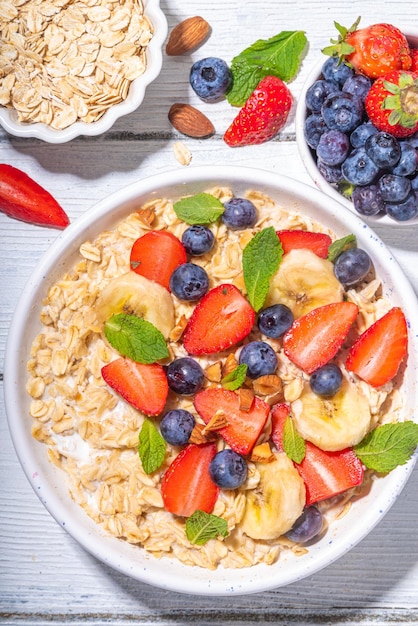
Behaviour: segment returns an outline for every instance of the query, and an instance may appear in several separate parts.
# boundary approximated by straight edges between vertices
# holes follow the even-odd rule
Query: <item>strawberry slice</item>
[[[332,242],[331,237],[324,233],[299,230],[282,230],[276,232],[281,242],[284,254],[293,249],[309,249],[321,258],[327,259],[328,253],[328,249]]]
[[[363,332],[350,349],[346,362],[346,367],[372,386],[377,387],[383,385],[392,379],[397,373],[401,364],[407,355],[407,344],[408,340],[406,319],[400,307],[394,307]]]
[[[295,465],[305,483],[306,493],[306,506],[325,499],[333,497],[362,483],[364,474],[364,466],[351,448],[335,452],[326,452],[307,441],[305,457],[301,463]]]
[[[276,447],[279,452],[284,452],[283,443],[283,435],[284,425],[288,416],[290,415],[290,406],[284,403],[280,403],[272,406],[271,417],[271,438]]]
[[[293,101],[292,95],[285,83],[275,76],[266,76],[259,83],[224,134],[224,140],[229,146],[233,147],[259,144],[271,140],[286,123]]]
[[[151,280],[160,284],[170,291],[169,284],[171,275],[178,266],[186,262],[187,258],[185,248],[179,239],[169,232],[165,231],[149,231],[135,241],[132,247],[130,255],[130,266],[133,271]]]
[[[189,320],[183,336],[183,344],[187,352],[194,355],[211,354],[224,350],[236,344],[242,340],[250,333],[255,321],[255,312],[249,303],[235,286],[230,284],[221,284],[208,292],[198,303]]]
[[[217,451],[215,442],[202,445],[188,444],[173,461],[162,478],[161,491],[164,506],[166,510],[176,515],[188,517],[197,510],[201,510],[207,513],[211,513],[218,497],[219,489],[213,482],[210,476],[209,469],[210,463]]]
[[[358,313],[358,307],[352,302],[335,302],[313,309],[305,315],[297,319],[283,337],[283,343],[284,351],[288,358],[301,369],[309,374],[330,361],[336,354],[342,345]]]
[[[250,453],[265,425],[270,412],[270,406],[256,396],[249,411],[240,410],[239,397],[235,392],[221,388],[208,388],[197,393],[194,398],[194,406],[206,425],[217,414],[222,413],[225,417],[228,424],[216,431],[230,446],[235,452],[245,455]]]
[[[107,384],[119,394],[130,404],[140,411],[148,415],[158,415],[164,408],[168,394],[168,384],[166,375],[162,366],[158,364],[143,364],[135,362],[128,358],[121,357],[102,367],[101,373],[103,378]]]

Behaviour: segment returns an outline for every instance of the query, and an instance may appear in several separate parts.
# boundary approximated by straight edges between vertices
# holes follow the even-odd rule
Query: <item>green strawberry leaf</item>
[[[188,224],[207,224],[215,222],[224,213],[224,205],[215,197],[207,193],[199,193],[192,196],[184,198],[174,203],[173,208],[178,218]]]
[[[154,363],[169,356],[167,345],[163,335],[153,324],[135,315],[129,314],[122,313],[114,315],[106,321],[104,331],[106,337],[109,342],[121,355],[129,358],[136,362],[146,364]]]
[[[407,421],[402,423],[386,424],[378,427],[371,432],[358,444],[354,448],[354,452],[366,467],[380,473],[388,473],[398,466],[406,463],[410,458],[414,452],[418,444],[418,424],[411,421]]]
[[[139,435],[138,451],[145,474],[150,474],[160,468],[165,458],[166,446],[165,441],[152,421],[148,418],[146,418],[142,426]]]
[[[328,254],[327,258],[330,262],[334,262],[341,253],[350,248],[356,247],[356,239],[354,234],[350,234],[333,242],[330,246],[328,250]]]
[[[257,233],[249,242],[243,250],[242,260],[244,281],[246,286],[249,302],[256,312],[261,309],[265,301],[270,285],[270,279],[276,272],[280,264],[283,253],[283,249],[274,227],[267,227]]]
[[[248,364],[243,363],[238,365],[235,369],[222,378],[221,383],[224,388],[233,391],[237,389],[242,386],[245,381],[248,368]]]
[[[305,456],[306,450],[306,445],[304,439],[300,436],[295,427],[293,419],[289,416],[285,420],[283,431],[283,448],[288,457],[294,462],[299,464]]]
[[[234,106],[243,106],[262,78],[269,75],[275,76],[286,82],[292,80],[298,71],[302,54],[307,44],[307,40],[304,31],[284,31],[266,40],[258,40],[231,60],[231,70],[233,78],[232,85],[227,94],[228,102]]]
[[[227,521],[219,517],[200,510],[197,510],[187,519],[185,528],[187,538],[192,544],[199,545],[203,545],[211,539],[215,539],[219,537],[228,537],[228,526]]]

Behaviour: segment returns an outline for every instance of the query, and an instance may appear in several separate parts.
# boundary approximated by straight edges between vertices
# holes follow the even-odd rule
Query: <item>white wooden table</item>
[[[342,559],[325,570],[295,584],[255,596],[205,598],[166,592],[137,582],[109,569],[89,555],[51,518],[30,487],[13,450],[0,397],[0,569],[0,624],[164,624],[221,624],[239,625],[262,623],[289,624],[418,624],[418,472],[416,468],[402,495],[373,533]],[[48,145],[36,140],[12,138],[0,130],[0,162],[7,162],[27,172],[57,198],[73,221],[97,201],[129,183],[155,173],[182,167],[174,158],[173,143],[180,138],[192,152],[191,167],[208,164],[230,164],[263,167],[311,183],[298,155],[294,131],[294,116],[277,139],[261,146],[232,150],[223,143],[221,136],[236,112],[225,102],[207,106],[198,101],[187,84],[191,62],[208,55],[221,56],[227,61],[258,38],[268,38],[283,30],[304,30],[311,45],[298,76],[291,86],[296,100],[309,69],[334,31],[333,19],[348,26],[361,14],[363,24],[387,20],[406,30],[417,20],[416,1],[338,0],[327,3],[322,0],[214,0],[206,5],[198,0],[162,0],[170,29],[179,21],[191,15],[202,15],[212,24],[212,35],[205,45],[191,56],[165,58],[161,74],[148,90],[143,104],[138,111],[119,121],[106,135],[94,139],[80,138],[63,145]],[[39,258],[57,235],[57,231],[28,225],[0,215],[0,354],[1,368],[9,324],[25,283]],[[174,101],[189,101],[208,114],[216,126],[216,136],[202,141],[184,138],[175,133],[167,121],[167,111]],[[418,293],[418,226],[406,228],[377,226],[378,235],[389,245]]]

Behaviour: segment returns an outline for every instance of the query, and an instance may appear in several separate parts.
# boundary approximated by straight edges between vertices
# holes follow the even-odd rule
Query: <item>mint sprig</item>
[[[196,224],[207,224],[215,222],[223,213],[225,209],[221,201],[211,194],[205,193],[199,193],[192,196],[183,198],[174,203],[173,208],[178,218],[186,223],[191,225]]]
[[[386,473],[390,472],[398,466],[406,463],[410,458],[418,445],[418,424],[411,421],[401,422],[402,423],[388,424],[377,427],[372,431],[358,444],[354,448],[354,452],[366,467],[380,473]]]
[[[333,263],[341,253],[350,248],[356,247],[356,238],[354,234],[351,234],[346,236],[335,241],[329,246],[327,259]]]
[[[187,538],[192,544],[199,545],[203,545],[211,539],[215,539],[219,537],[228,537],[228,526],[227,521],[219,517],[200,510],[197,510],[187,519],[185,528]]]
[[[139,434],[138,449],[139,456],[144,470],[146,474],[150,474],[160,468],[165,458],[166,446],[165,441],[152,421],[148,418],[146,418],[142,426]]]
[[[245,381],[248,368],[248,365],[244,363],[238,365],[235,369],[230,372],[221,379],[221,384],[225,389],[233,391],[241,387]]]
[[[304,31],[283,31],[266,40],[260,39],[232,59],[231,68],[233,79],[232,86],[227,94],[228,102],[234,106],[242,106],[257,86],[261,79],[269,75],[275,76],[288,83],[297,73],[300,63],[302,53],[306,46],[307,40]]]
[[[299,465],[305,456],[306,450],[306,444],[304,439],[300,436],[295,427],[293,419],[289,416],[285,420],[283,431],[283,448],[288,457],[293,461]]]
[[[135,315],[120,313],[112,316],[105,324],[104,332],[106,337],[109,342],[121,355],[129,358],[139,363],[149,364],[168,357],[169,354],[165,339],[161,332],[152,324],[146,320]]]
[[[250,303],[256,312],[262,308],[268,293],[271,278],[278,269],[283,253],[283,249],[274,227],[267,227],[257,233],[249,242],[244,249],[242,259],[244,281],[247,291],[248,298]]]

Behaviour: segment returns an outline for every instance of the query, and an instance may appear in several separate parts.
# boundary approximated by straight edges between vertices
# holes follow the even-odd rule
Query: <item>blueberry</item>
[[[320,138],[317,149],[317,157],[323,162],[329,165],[337,165],[342,163],[347,157],[349,150],[349,140],[346,134],[336,129],[332,129],[323,133]]]
[[[306,117],[304,128],[304,133],[305,139],[309,147],[315,150],[316,149],[321,136],[327,129],[327,127],[323,118],[320,114],[312,114]]]
[[[325,163],[318,159],[317,163],[317,167],[319,172],[328,183],[332,184],[340,183],[343,179],[343,177],[340,165],[330,165]]]
[[[278,363],[277,355],[270,345],[263,341],[252,341],[245,345],[242,349],[239,356],[239,364],[245,363],[248,367],[247,374],[249,377],[254,379],[264,375],[273,374],[276,370]]]
[[[364,106],[361,99],[349,93],[338,92],[328,96],[325,100],[321,109],[321,113],[329,129],[336,129],[348,134],[355,129],[362,121],[364,110]]]
[[[194,256],[200,256],[208,252],[213,248],[215,239],[211,230],[205,226],[196,224],[188,227],[184,232],[182,236],[182,243],[187,253]]]
[[[364,122],[354,129],[350,135],[350,142],[354,149],[355,148],[363,147],[368,137],[378,132],[377,128],[370,122]]]
[[[368,138],[365,143],[365,150],[367,154],[379,168],[390,168],[395,166],[399,161],[401,154],[401,149],[398,141],[392,134],[381,131],[369,137]]]
[[[334,92],[338,91],[338,87],[336,83],[332,81],[328,81],[319,79],[312,84],[306,91],[306,105],[309,110],[314,113],[320,113],[322,105],[327,96]]]
[[[190,412],[183,409],[172,409],[162,419],[160,425],[160,430],[163,437],[169,444],[177,446],[183,446],[187,444],[195,424],[195,418]]]
[[[222,215],[222,220],[228,228],[235,230],[244,229],[254,226],[257,220],[257,210],[254,204],[250,201],[244,198],[234,197],[226,202],[224,206],[225,209]]]
[[[374,184],[370,185],[358,186],[354,188],[351,198],[355,210],[361,215],[367,216],[376,215],[381,212],[385,212],[385,204],[380,190],[378,186]]]
[[[310,506],[305,508],[301,516],[295,522],[291,530],[285,533],[288,539],[297,543],[306,543],[320,534],[323,524],[323,520],[321,512],[314,506]]]
[[[355,74],[348,77],[344,83],[342,90],[344,92],[350,93],[353,95],[358,97],[364,102],[367,94],[370,89],[372,82],[370,78],[364,75],[360,74]]]
[[[411,144],[407,141],[402,141],[398,143],[400,143],[401,151],[401,155],[399,160],[395,167],[392,168],[391,173],[402,176],[408,176],[413,174],[417,170],[418,164],[418,152],[416,148]]]
[[[198,362],[189,357],[181,357],[172,361],[167,367],[166,373],[167,373],[168,384],[171,390],[180,395],[191,395],[198,392],[202,387],[204,380],[204,373]]]
[[[418,149],[418,133],[417,131],[414,135],[410,136],[406,139],[407,143],[408,143],[413,146],[417,151]]]
[[[178,298],[185,301],[195,301],[200,299],[207,293],[209,286],[209,279],[207,273],[204,268],[192,263],[185,263],[178,266],[171,275],[169,284],[171,292]]]
[[[242,456],[231,449],[227,448],[218,452],[210,462],[209,471],[212,480],[219,488],[226,489],[236,489],[244,483],[247,477],[248,470],[246,461]]]
[[[378,186],[385,202],[396,203],[403,202],[411,192],[411,184],[410,180],[402,176],[398,176],[393,174],[383,174],[378,182]]]
[[[259,314],[257,323],[260,331],[265,335],[272,338],[277,338],[282,336],[291,326],[294,320],[293,314],[290,308],[283,304],[275,304],[262,310]]]
[[[341,167],[344,178],[353,185],[367,185],[371,184],[379,173],[380,169],[375,163],[367,154],[364,148],[359,148],[352,151],[343,163]]]
[[[353,69],[343,62],[342,64],[338,57],[331,57],[325,61],[322,67],[322,74],[325,79],[331,81],[336,82],[341,88],[348,78],[354,74]]]
[[[312,391],[319,396],[327,397],[331,397],[338,391],[341,386],[342,380],[343,378],[341,370],[337,365],[330,363],[317,369],[311,374],[309,383]]]
[[[414,218],[418,216],[418,191],[412,191],[411,193],[403,202],[394,204],[386,202],[386,210],[387,214],[395,220],[399,222],[404,222]]]
[[[411,183],[411,188],[416,192],[418,192],[418,172],[415,176],[410,179]]]
[[[371,259],[367,252],[359,248],[350,248],[339,255],[336,260],[334,266],[334,272],[337,278],[344,286],[349,287],[357,284],[363,280],[369,272],[372,267]]]
[[[208,57],[195,62],[191,67],[189,80],[192,87],[196,94],[203,100],[207,102],[213,102],[221,99],[225,94],[229,88],[232,82],[232,75],[230,69],[224,60],[216,57]]]

